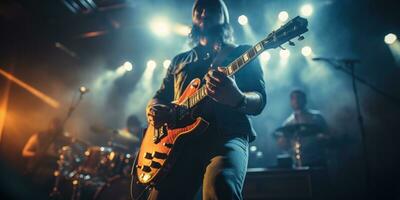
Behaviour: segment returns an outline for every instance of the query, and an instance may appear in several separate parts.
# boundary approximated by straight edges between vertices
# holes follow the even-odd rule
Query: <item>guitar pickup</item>
[[[155,168],[158,169],[162,167],[162,166],[159,162],[153,161],[152,161],[150,165],[151,168]]]
[[[159,159],[165,159],[169,156],[165,153],[162,153],[160,152],[154,151],[152,155],[152,157]]]

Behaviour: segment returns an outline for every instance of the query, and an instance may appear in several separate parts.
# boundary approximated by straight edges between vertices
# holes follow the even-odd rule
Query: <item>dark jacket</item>
[[[193,78],[198,78],[202,79],[208,70],[208,67],[211,61],[206,61],[199,56],[195,48],[191,50],[180,54],[173,59],[160,88],[153,98],[163,102],[170,102],[179,98],[190,82]],[[206,104],[199,110],[209,110],[205,115],[208,115],[211,111],[214,116],[209,119],[218,132],[222,133],[224,135],[249,135],[250,141],[255,139],[256,133],[252,127],[250,117],[242,113],[231,107],[217,103],[209,99]],[[257,92],[261,95],[263,103],[256,115],[260,113],[264,108],[266,104],[266,94],[262,68],[257,60],[253,60],[234,75],[235,81],[242,92]],[[226,59],[222,62],[222,66],[226,66],[252,46],[240,45],[230,52]]]

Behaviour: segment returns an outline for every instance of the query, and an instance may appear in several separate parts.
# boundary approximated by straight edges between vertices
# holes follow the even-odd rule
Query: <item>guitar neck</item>
[[[226,67],[225,73],[228,77],[233,75],[251,61],[264,51],[264,47],[262,43],[263,41],[258,43],[237,58]],[[203,99],[207,96],[206,86],[204,84],[196,93],[186,99],[187,100],[182,103],[182,105],[189,109],[193,108],[195,106]]]

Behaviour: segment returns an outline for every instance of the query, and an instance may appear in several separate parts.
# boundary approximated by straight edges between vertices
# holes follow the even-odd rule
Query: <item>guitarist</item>
[[[148,199],[192,199],[201,186],[203,199],[242,199],[241,192],[247,168],[248,158],[248,143],[254,140],[256,135],[248,115],[260,115],[266,104],[266,94],[262,70],[258,62],[251,62],[233,77],[226,76],[222,67],[232,61],[251,46],[237,45],[232,44],[233,37],[227,8],[223,0],[196,0],[192,10],[192,19],[193,25],[190,38],[194,47],[189,51],[179,54],[173,59],[161,86],[149,103],[146,110],[148,122],[158,128],[165,123],[172,127],[178,123],[176,110],[170,102],[177,99],[193,78],[202,78],[207,87],[208,99],[200,103],[192,115],[202,117],[211,124],[204,133],[186,141],[184,148],[180,153],[172,169],[160,183],[150,191]],[[210,68],[211,63],[214,67]]]

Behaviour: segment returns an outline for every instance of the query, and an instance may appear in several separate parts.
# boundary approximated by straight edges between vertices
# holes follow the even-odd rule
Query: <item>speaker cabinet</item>
[[[244,199],[249,200],[310,200],[329,199],[328,190],[329,180],[325,169],[310,169],[306,168],[300,169],[277,169],[255,168],[249,168],[246,177],[243,192]]]

